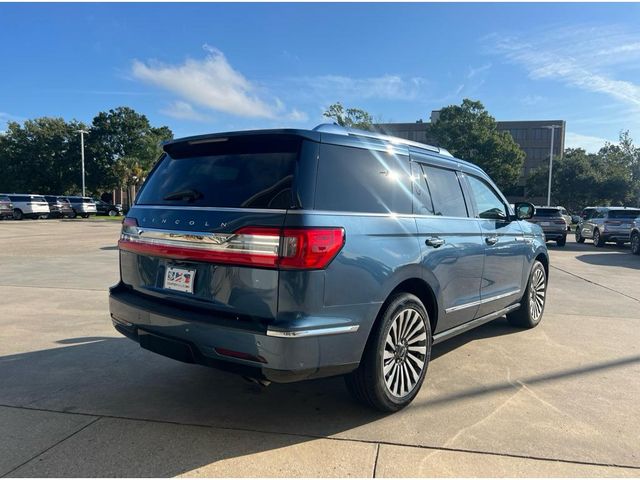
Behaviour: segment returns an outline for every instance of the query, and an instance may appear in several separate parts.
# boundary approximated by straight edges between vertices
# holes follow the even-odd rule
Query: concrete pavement
[[[600,248],[568,242],[564,250],[550,245],[552,265],[548,306],[541,326],[528,332],[514,329],[502,318],[435,347],[424,388],[410,407],[394,415],[380,415],[352,402],[339,378],[257,388],[237,377],[202,367],[183,364],[146,352],[113,330],[108,315],[106,289],[117,280],[117,223],[79,220],[0,222],[0,476],[594,476],[640,476],[640,330],[640,288],[638,284],[639,258],[615,247]]]

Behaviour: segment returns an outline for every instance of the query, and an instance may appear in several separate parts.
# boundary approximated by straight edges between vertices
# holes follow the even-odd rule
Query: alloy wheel
[[[529,291],[529,304],[530,314],[533,321],[537,321],[542,313],[544,306],[546,291],[546,284],[545,273],[542,268],[537,268],[532,275]]]
[[[419,382],[425,367],[427,348],[427,332],[424,319],[416,309],[408,308],[398,313],[392,323],[387,336],[384,349],[382,366],[385,383],[388,390],[395,397],[402,398],[411,393]]]

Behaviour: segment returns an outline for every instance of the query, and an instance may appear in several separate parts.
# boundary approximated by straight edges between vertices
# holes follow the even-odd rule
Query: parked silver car
[[[589,211],[587,216],[578,226],[576,233],[576,240],[592,239],[595,247],[602,247],[608,242],[615,242],[619,247],[630,241],[631,228],[634,221],[640,214],[640,208],[616,207],[596,207]]]
[[[550,207],[535,207],[535,214],[531,219],[527,220],[540,226],[545,236],[546,241],[556,241],[557,246],[561,247],[565,246],[568,227],[567,221],[561,211],[567,211],[562,207]]]
[[[80,216],[87,219],[90,215],[96,215],[97,211],[96,205],[92,198],[87,197],[73,196],[64,197],[69,201],[74,212],[74,216]]]

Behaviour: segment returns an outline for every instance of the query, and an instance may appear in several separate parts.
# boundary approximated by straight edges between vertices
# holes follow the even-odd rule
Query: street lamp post
[[[562,128],[556,124],[551,126],[546,126],[542,128],[551,129],[550,155],[549,164],[548,188],[547,197],[547,201],[546,205],[551,207],[551,190],[552,180],[553,160],[554,138],[554,133],[556,128]]]
[[[77,133],[80,133],[81,139],[81,157],[82,179],[82,197],[86,196],[85,187],[85,166],[84,143],[84,134],[88,134],[90,132],[83,130],[78,130]]]

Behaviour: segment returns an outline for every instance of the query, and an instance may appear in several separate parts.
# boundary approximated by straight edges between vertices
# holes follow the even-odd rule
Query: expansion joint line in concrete
[[[0,476],[0,478],[8,477],[23,466],[30,462],[54,448],[77,434],[94,424],[102,417],[97,417],[85,425],[58,441],[33,456],[12,469],[8,472]],[[27,410],[31,410],[30,408],[26,408]],[[55,412],[58,413],[64,413],[62,412]]]
[[[132,421],[213,429],[227,431],[268,434],[310,439],[321,439],[368,444],[390,446],[416,448],[427,450],[436,450],[452,452],[476,454],[523,459],[591,466],[632,469],[640,471],[640,466],[614,463],[593,462],[577,460],[508,453],[428,445],[418,445],[387,441],[355,439],[286,432],[274,430],[265,430],[240,427],[219,426],[210,424],[184,423],[175,421],[147,419],[113,415],[97,414],[82,412],[59,411],[50,409],[0,404],[0,407],[73,415],[99,417],[67,438],[69,438],[83,430],[100,419],[111,419]],[[66,438],[56,444],[62,443]]]

